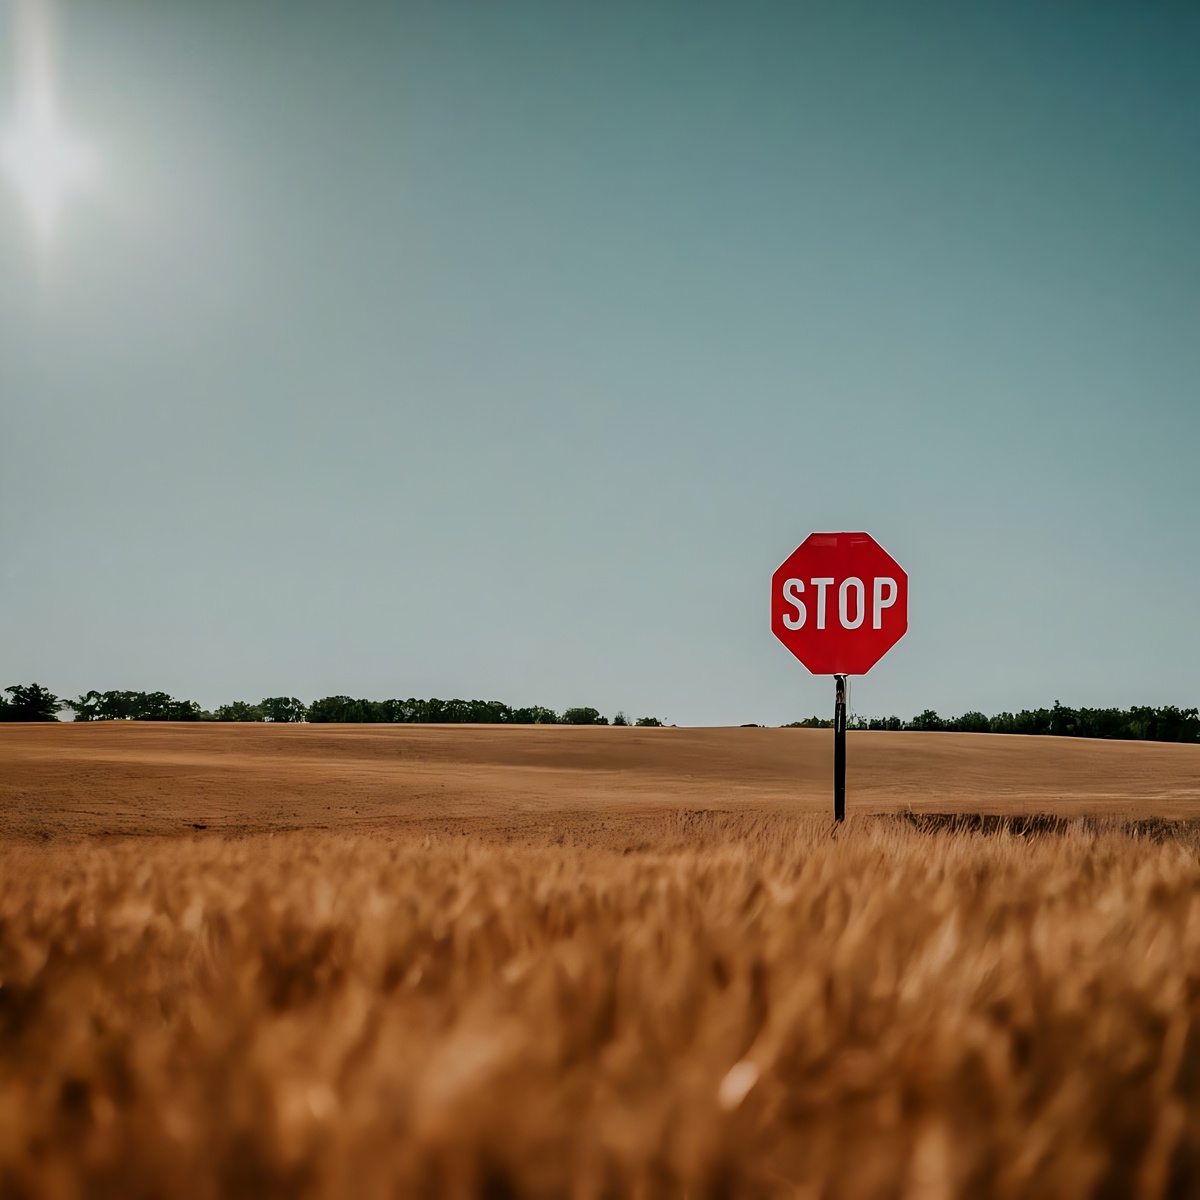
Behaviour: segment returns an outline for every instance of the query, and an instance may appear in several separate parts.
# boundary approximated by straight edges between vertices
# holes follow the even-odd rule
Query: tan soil
[[[609,819],[629,820],[682,808],[736,812],[827,812],[830,806],[832,734],[825,730],[693,728],[660,729],[464,726],[302,726],[127,723],[0,725],[0,838],[101,834],[193,834],[196,825],[223,832],[425,825],[513,834],[552,823],[567,837]],[[849,805],[852,812],[970,812],[1186,818],[1200,817],[1200,746],[986,735],[851,732],[849,736]]]

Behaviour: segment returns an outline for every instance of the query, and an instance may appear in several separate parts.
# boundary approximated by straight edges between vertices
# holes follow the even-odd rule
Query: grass
[[[1152,1197],[1200,1192],[1200,859],[1193,835],[1145,837],[1079,826],[1029,837],[860,819],[835,835],[818,820],[683,813],[506,841],[445,833],[360,837],[327,834],[0,845],[0,1196],[27,1197],[445,1196],[450,1197]]]

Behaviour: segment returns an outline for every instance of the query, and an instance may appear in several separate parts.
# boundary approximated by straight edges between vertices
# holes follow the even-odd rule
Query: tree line
[[[560,713],[543,706],[513,707],[498,701],[408,698],[377,701],[341,695],[323,697],[307,705],[295,697],[267,697],[255,703],[236,701],[209,712],[193,701],[176,699],[164,692],[90,691],[72,700],[62,700],[37,683],[8,686],[0,696],[0,721],[51,721],[64,709],[73,713],[75,721],[109,721],[113,720],[352,723],[519,724],[610,725],[609,719],[592,707],[571,707]],[[1067,707],[1056,701],[1053,707],[1001,713],[990,717],[976,710],[945,719],[929,708],[908,721],[895,717],[851,717],[846,726],[853,730],[940,731],[975,733],[1015,734],[1200,743],[1200,709],[1171,706],[1091,709]],[[613,726],[661,727],[663,722],[651,716],[630,720],[620,711],[611,720]],[[830,728],[832,720],[815,716],[789,723],[785,728]]]
[[[1053,707],[1002,713],[992,716],[976,711],[969,711],[957,717],[941,718],[936,711],[928,708],[908,722],[897,717],[873,718],[853,718],[847,721],[847,729],[926,731],[1059,736],[1123,740],[1139,740],[1200,743],[1200,708],[1135,706],[1128,709],[1108,708],[1071,708],[1056,701]],[[826,728],[833,726],[830,719],[812,717],[792,723],[787,727]]]
[[[308,704],[295,697],[267,697],[255,703],[237,700],[208,712],[194,701],[177,699],[164,692],[112,691],[89,691],[73,700],[59,698],[40,684],[8,686],[0,698],[0,721],[53,721],[61,711],[72,711],[75,721],[201,721],[299,723],[417,723],[610,725],[609,719],[593,707],[571,707],[561,713],[544,706],[513,707],[498,701],[422,699],[414,698],[377,701],[341,695],[323,697]],[[628,718],[620,711],[610,721],[615,726],[662,727],[663,722],[655,717]]]

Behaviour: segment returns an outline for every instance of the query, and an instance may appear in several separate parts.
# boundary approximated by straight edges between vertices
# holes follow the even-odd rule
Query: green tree
[[[576,707],[565,710],[562,717],[562,723],[572,725],[608,725],[607,718],[603,717],[597,709],[589,707]]]
[[[663,722],[659,719],[655,717],[640,717],[635,722],[636,727],[663,727]]]
[[[612,726],[626,727],[630,724],[623,711],[618,711],[612,721]]]
[[[1075,711],[1056,700],[1051,715],[1049,734],[1056,736],[1074,736],[1078,726],[1078,715]]]
[[[147,695],[145,711],[138,719],[172,721],[197,721],[203,719],[204,714],[198,703],[194,701],[177,699],[164,692],[157,692]]]
[[[909,727],[916,731],[939,731],[945,729],[945,724],[935,711],[931,709],[927,709],[913,719]]]
[[[560,723],[559,715],[553,710],[542,706],[529,706],[510,710],[509,722],[516,724],[555,724]]]
[[[74,701],[67,700],[63,701],[64,707],[72,711],[76,722],[83,721],[91,721],[101,719],[98,715],[100,705],[102,698],[101,693],[93,690],[81,695]]]
[[[242,701],[236,701],[230,704],[222,705],[216,710],[215,719],[219,721],[234,722],[261,722],[265,719],[261,706]]]
[[[305,720],[307,713],[307,707],[296,697],[269,697],[263,699],[258,706],[262,714],[262,719],[276,723],[299,723]]]
[[[103,693],[91,690],[74,701],[66,701],[64,706],[74,711],[76,721],[115,720],[171,721],[197,721],[209,718],[195,701],[175,699],[165,692],[108,691]]]
[[[365,699],[357,699],[347,696],[340,695],[321,698],[313,702],[308,711],[308,722],[313,723],[373,723],[387,720],[387,710],[385,705]]]
[[[43,722],[56,720],[58,711],[63,707],[62,701],[52,693],[35,682],[29,685],[10,685],[3,690],[11,698],[6,700],[0,699],[0,720],[14,722]]]
[[[128,720],[136,718],[142,694],[131,691],[112,690],[100,693],[96,709],[96,720]]]
[[[948,725],[956,731],[970,733],[991,733],[991,723],[989,718],[981,712],[975,711],[967,711]]]

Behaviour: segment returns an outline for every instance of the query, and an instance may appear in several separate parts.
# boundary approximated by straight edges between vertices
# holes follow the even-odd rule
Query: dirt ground
[[[69,835],[195,835],[196,827],[228,833],[297,829],[369,829],[399,825],[509,834],[553,825],[566,837],[611,819],[626,821],[682,808],[735,813],[824,812],[830,808],[832,733],[787,729],[323,725],[61,723],[42,725],[0,725],[0,838],[41,838]],[[849,809],[856,813],[917,812],[1040,813],[1174,819],[1200,817],[1200,746],[988,735],[850,732],[848,745]]]

